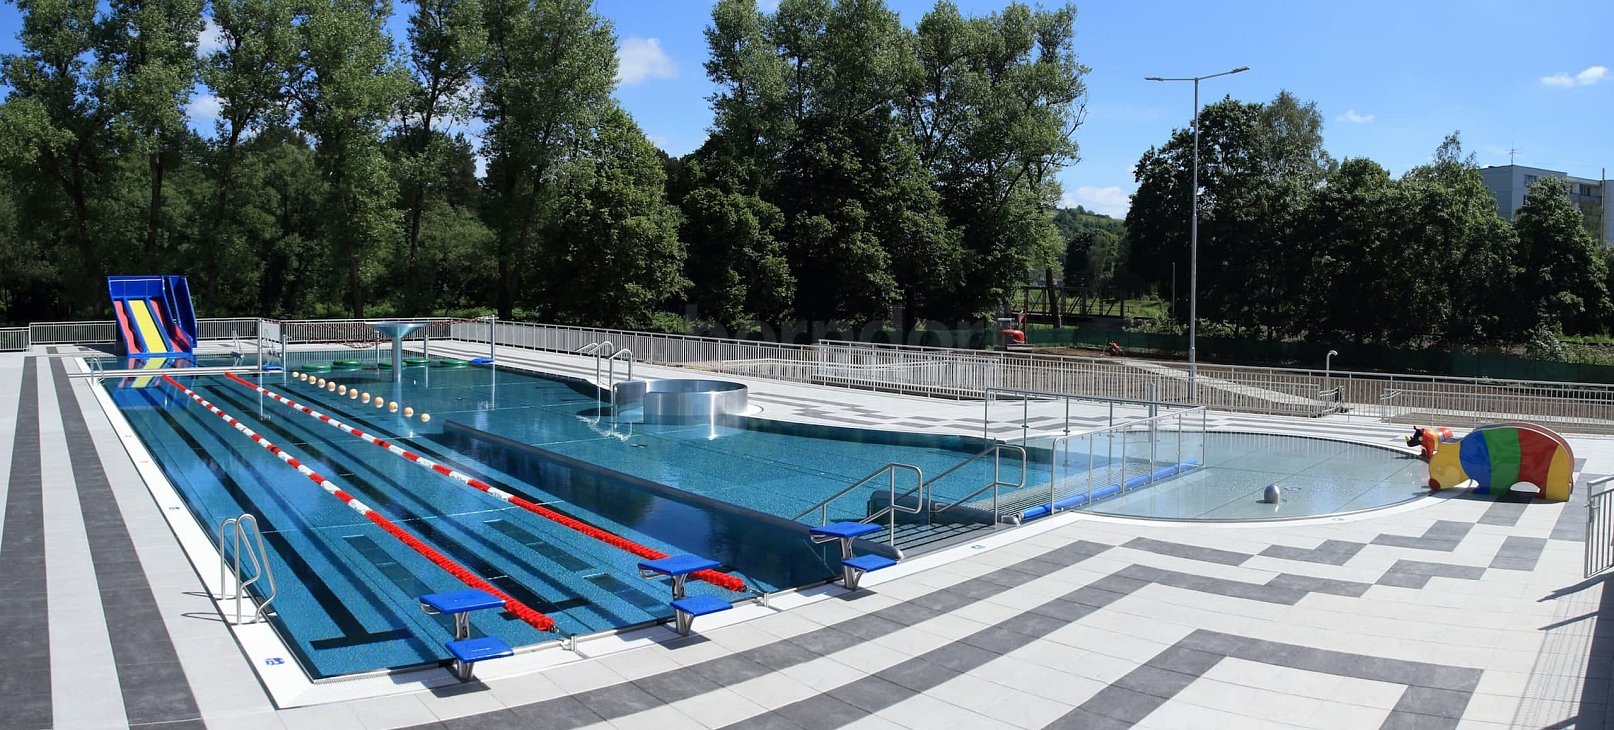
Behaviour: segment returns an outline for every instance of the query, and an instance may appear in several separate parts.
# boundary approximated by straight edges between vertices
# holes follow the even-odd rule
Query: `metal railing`
[[[1115,423],[1117,406],[1141,409],[1148,415],[1157,415],[1160,409],[1188,408],[1191,404],[1162,402],[1155,400],[1082,395],[1003,388],[989,388],[983,393],[982,426],[982,438],[990,438],[991,418],[991,407],[995,402],[1003,400],[1020,401],[1021,417],[1022,444],[1030,439],[1031,403],[1035,401],[1049,402],[1058,401],[1063,405],[1063,419],[1062,434],[1071,433],[1071,406],[1073,402],[1103,405],[1107,410],[1107,426]]]
[[[883,476],[887,477],[888,505],[860,518],[856,521],[871,523],[883,517],[888,517],[887,543],[895,547],[896,535],[896,516],[898,512],[909,514],[919,514],[925,511],[926,501],[924,495],[927,483],[920,468],[914,465],[894,462],[883,466],[791,518],[798,522],[815,512],[819,513],[818,524],[829,524],[829,507],[834,502]],[[896,476],[897,471],[911,471],[915,478],[915,487],[898,494]],[[910,508],[900,506],[901,502],[909,497],[916,497],[915,506]]]
[[[992,491],[991,511],[994,526],[1005,521],[1001,509],[1001,490],[1004,486],[1014,490],[1022,489],[1026,483],[1028,471],[1028,454],[1023,446],[998,443],[937,475],[930,480],[931,485],[989,454],[993,456],[993,478],[991,482],[945,505],[938,506],[933,504],[931,508],[934,515],[970,502],[988,490]],[[1002,455],[1005,449],[1019,455],[1019,475],[1015,482],[1002,481]],[[934,485],[930,491],[934,495]],[[1018,519],[1011,520],[1017,523]]]
[[[1608,476],[1590,482],[1585,485],[1588,503],[1586,532],[1584,537],[1583,578],[1589,578],[1614,566],[1614,487],[1598,490],[1600,486],[1614,482],[1614,476]]]
[[[220,553],[220,600],[235,598],[235,624],[243,624],[243,598],[247,597],[247,589],[261,580],[267,581],[268,591],[262,601],[253,603],[252,618],[245,623],[255,623],[263,618],[265,611],[277,595],[277,588],[261,532],[255,517],[248,513],[224,520],[218,528],[218,545]],[[243,568],[250,568],[250,577],[243,581]],[[233,583],[225,582],[227,571],[233,578]],[[243,560],[251,561],[244,565]]]
[[[27,329],[29,343],[35,345],[68,344],[98,344],[115,342],[118,336],[117,325],[113,320],[99,321],[57,322],[31,323]],[[203,318],[197,320],[198,338],[207,340],[228,339],[235,336],[256,337],[258,330],[258,318]]]
[[[1047,498],[1043,503],[1050,514],[1059,511],[1062,502],[1069,501],[1087,505],[1110,494],[1123,494],[1131,490],[1134,482],[1141,486],[1151,485],[1159,479],[1179,473],[1191,464],[1204,465],[1208,409],[1202,405],[1158,415],[1127,421],[1096,429],[1055,438],[1052,443]],[[1187,457],[1196,444],[1183,442],[1185,433],[1197,438],[1197,458],[1191,462]],[[1074,469],[1081,469],[1086,475],[1085,490],[1071,479]],[[1072,445],[1084,443],[1086,447],[1085,465],[1075,458],[1080,454]],[[1161,459],[1162,439],[1171,445],[1170,459]],[[1134,447],[1129,436],[1142,433],[1147,443]],[[1198,426],[1191,428],[1191,421],[1197,416]],[[1103,461],[1099,462],[1101,442],[1103,446]],[[1143,454],[1133,450],[1147,447]]]
[[[31,344],[30,333],[30,328],[24,327],[16,327],[14,328],[0,328],[0,351],[24,351],[30,348]]]
[[[686,367],[757,378],[899,392],[960,399],[980,398],[989,389],[1012,389],[1105,398],[1141,399],[1200,404],[1224,411],[1283,415],[1316,416],[1339,412],[1381,420],[1450,418],[1470,422],[1531,420],[1566,429],[1614,430],[1614,385],[1409,375],[1199,364],[1197,397],[1189,397],[1185,365],[1128,358],[1102,358],[828,341],[804,345],[540,324],[442,318],[415,318],[432,323],[414,337],[448,338],[471,343],[568,353],[606,339],[634,352],[637,361]],[[364,319],[265,321],[264,327],[279,326],[282,343],[373,343],[376,337]],[[105,343],[116,338],[114,322],[35,323],[29,327],[28,344]],[[256,320],[235,318],[198,321],[204,338],[238,333],[254,337]]]

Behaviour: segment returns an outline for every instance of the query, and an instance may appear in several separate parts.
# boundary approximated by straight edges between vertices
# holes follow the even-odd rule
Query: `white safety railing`
[[[0,328],[0,351],[26,351],[31,345],[29,327],[15,327],[13,328]]]
[[[1587,494],[1587,522],[1584,545],[1583,577],[1590,578],[1614,566],[1614,486],[1603,488],[1614,481],[1614,475],[1589,482],[1584,487]]]
[[[607,340],[633,352],[637,362],[680,366],[749,377],[966,399],[981,398],[988,389],[1011,389],[1091,397],[1191,403],[1225,411],[1311,417],[1340,412],[1382,420],[1446,421],[1454,424],[1527,419],[1567,430],[1614,430],[1614,385],[1541,381],[1494,381],[1485,379],[1199,364],[1195,393],[1189,393],[1186,364],[1126,358],[1098,358],[830,341],[804,345],[478,319],[412,318],[430,323],[410,339],[447,339],[505,347],[572,353],[591,343]],[[368,319],[279,321],[280,345],[341,343],[361,347],[378,341]],[[35,323],[29,327],[28,344],[97,343],[114,341],[113,322]],[[256,319],[200,320],[203,337],[255,336]]]
[[[1039,505],[1047,514],[1071,507],[1089,507],[1097,501],[1147,487],[1204,464],[1207,409],[1202,405],[1054,438],[1050,446],[1049,480]]]

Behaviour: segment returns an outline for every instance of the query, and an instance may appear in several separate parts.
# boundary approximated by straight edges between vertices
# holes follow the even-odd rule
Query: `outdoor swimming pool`
[[[768,592],[818,582],[838,574],[837,556],[810,542],[794,517],[889,462],[913,464],[932,477],[980,453],[988,443],[976,437],[906,434],[745,418],[731,424],[649,425],[613,422],[594,387],[572,380],[480,367],[408,367],[396,384],[389,371],[370,368],[321,371],[318,375],[433,415],[429,424],[291,379],[290,372],[355,356],[342,352],[290,352],[283,372],[262,376],[264,386],[494,486],[663,552],[702,554],[744,578],[750,591]],[[311,676],[322,677],[441,661],[450,621],[421,613],[417,596],[462,585],[159,379],[104,381],[118,406],[209,534],[222,520],[251,512],[261,523],[281,588],[272,621]],[[555,619],[562,634],[586,634],[670,617],[666,584],[639,579],[636,557],[429,471],[226,379],[209,375],[177,379],[367,504],[512,596]],[[1112,511],[1118,505],[1164,517],[1240,517],[1244,487],[1277,474],[1295,478],[1290,505],[1326,510],[1361,506],[1384,495],[1403,500],[1387,450],[1312,440],[1216,434],[1207,445],[1206,465],[1170,481],[1093,502],[1094,511]],[[1123,450],[1053,469],[1047,451],[1032,447],[1024,499],[1056,478],[1064,491],[1159,464]],[[991,459],[977,459],[931,485],[937,503],[959,499],[992,482]],[[505,613],[475,617],[476,628],[518,647],[553,639]],[[884,481],[832,503],[829,518],[862,518],[886,485]],[[690,590],[736,601],[746,596],[692,581]],[[1180,453],[1199,452],[1197,432]],[[1330,473],[1338,490],[1319,487]],[[1172,512],[1166,504],[1198,504]],[[204,358],[202,365],[231,364]]]

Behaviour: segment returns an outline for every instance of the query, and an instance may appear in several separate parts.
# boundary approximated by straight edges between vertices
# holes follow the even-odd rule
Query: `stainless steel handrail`
[[[1093,437],[1103,434],[1112,436],[1117,433],[1123,434],[1135,427],[1145,425],[1153,432],[1158,430],[1156,425],[1168,419],[1176,419],[1178,436],[1177,453],[1178,464],[1182,461],[1181,435],[1183,417],[1190,417],[1197,412],[1200,417],[1200,465],[1205,463],[1203,435],[1208,429],[1208,406],[1199,405],[1175,411],[1057,437],[1050,443],[1050,469],[1048,485],[1048,507],[1051,514],[1055,510],[1059,480],[1060,464],[1069,459],[1062,459],[1062,453],[1068,457],[1070,443],[1075,440]],[[1094,451],[1089,440],[1088,488],[1089,504],[1091,501]],[[1127,443],[1124,437],[1121,441],[1122,452],[1120,462],[1124,465],[1127,459]],[[1151,438],[1151,464],[1153,461],[1153,440]],[[1113,461],[1113,452],[1107,456],[1107,461]],[[1120,483],[1125,483],[1124,475]]]
[[[895,545],[896,513],[918,514],[924,510],[924,490],[927,483],[920,468],[910,464],[892,462],[881,467],[806,510],[791,518],[795,522],[817,511],[820,525],[828,523],[828,506],[845,495],[884,475],[888,478],[889,503],[886,507],[863,518],[859,522],[873,522],[881,517],[890,516],[888,528],[888,543]],[[912,471],[915,476],[915,487],[898,496],[896,489],[896,474],[898,470]],[[913,509],[897,507],[899,500],[915,493],[920,497]]]
[[[929,481],[933,485],[937,480],[969,463],[972,463],[988,453],[992,453],[994,460],[994,472],[992,482],[947,505],[938,507],[932,506],[933,515],[968,502],[989,489],[993,491],[993,512],[994,525],[1002,521],[1000,506],[1001,487],[1010,487],[1017,490],[1025,486],[1028,472],[1028,457],[1026,449],[1019,445],[999,443],[938,475]],[[1019,479],[1016,483],[1005,482],[1001,480],[1001,455],[1005,449],[1018,452],[1020,459]]]
[[[1614,488],[1597,491],[1595,487],[1614,482],[1614,474],[1588,482],[1585,486],[1587,510],[1585,534],[1583,540],[1583,578],[1589,578],[1606,570],[1611,562],[1611,546],[1607,538],[1608,529],[1597,529],[1601,526],[1607,528],[1610,517],[1604,515],[1604,503],[1609,501]]]
[[[242,624],[242,600],[250,586],[263,579],[269,584],[269,592],[263,600],[254,605],[251,624],[261,620],[267,607],[275,600],[278,592],[271,565],[268,560],[264,541],[256,519],[251,513],[245,513],[238,517],[229,518],[221,522],[218,531],[220,558],[220,601],[231,597],[225,578],[231,560],[225,550],[225,531],[230,530],[234,557],[233,567],[235,610],[235,624]],[[242,582],[243,555],[251,561],[252,577]],[[249,524],[251,529],[250,535],[246,530]]]
[[[633,380],[633,367],[635,359],[633,351],[627,348],[621,348],[613,351],[606,359],[608,365],[606,386],[613,394],[613,407],[614,405],[614,387],[615,383],[614,370],[615,361],[622,355],[626,355],[627,369],[625,380]]]

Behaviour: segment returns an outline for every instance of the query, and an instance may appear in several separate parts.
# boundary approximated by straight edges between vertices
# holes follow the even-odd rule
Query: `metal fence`
[[[116,321],[98,321],[31,323],[27,329],[29,344],[34,345],[69,344],[99,344],[116,342],[118,333]],[[244,338],[256,338],[259,319],[254,318],[205,318],[197,320],[199,340],[230,339],[237,336]]]
[[[1099,500],[1147,487],[1205,463],[1206,407],[1196,406],[1055,438],[1048,449],[1049,467],[1046,489],[1030,493],[1039,507],[1049,513],[1063,509],[1089,507]]]
[[[15,328],[0,328],[0,351],[20,351],[27,350],[31,346],[28,327],[17,327]]]
[[[1123,358],[1104,358],[970,350],[823,340],[813,346],[526,323],[498,322],[497,345],[567,353],[604,341],[632,350],[640,361],[682,366],[749,377],[964,399],[980,398],[989,389],[1011,389],[1108,398],[1193,403],[1224,411],[1310,417],[1339,412],[1381,420],[1444,420],[1454,423],[1528,419],[1568,430],[1614,430],[1614,386],[1431,376],[1419,376],[1201,364],[1194,393],[1189,392],[1188,371],[1184,364]],[[450,324],[453,339],[486,344],[490,327],[485,320]]]
[[[1583,577],[1589,578],[1614,566],[1614,486],[1598,489],[1614,482],[1614,476],[1594,480],[1586,485],[1588,505],[1586,532],[1584,538],[1584,550]]]
[[[34,323],[29,325],[31,345],[70,344],[94,344],[114,342],[117,335],[117,328],[114,321],[99,321]]]
[[[280,341],[283,346],[298,344],[339,344],[357,348],[374,346],[380,342],[389,340],[378,333],[371,324],[391,320],[373,319],[329,319],[325,320],[282,320],[278,322]],[[405,337],[406,341],[417,341],[425,339],[443,339],[451,336],[451,325],[461,321],[448,318],[408,318],[409,322],[426,322],[426,326]]]
[[[602,341],[633,351],[637,360],[759,378],[964,399],[980,398],[989,389],[1009,389],[1069,395],[1201,404],[1222,411],[1294,416],[1317,416],[1337,411],[1387,421],[1443,422],[1458,425],[1503,420],[1530,420],[1571,431],[1614,431],[1614,385],[1345,372],[1201,364],[1193,393],[1189,392],[1187,367],[1181,363],[833,341],[804,345],[554,325],[441,318],[417,318],[431,324],[410,337],[488,343],[490,334],[499,346],[569,353]],[[284,345],[309,343],[372,346],[379,341],[368,320],[293,320],[274,323]],[[104,343],[116,338],[114,322],[33,323],[23,344]],[[237,318],[199,320],[202,338],[257,337],[258,320]],[[17,348],[19,334],[0,342]]]

